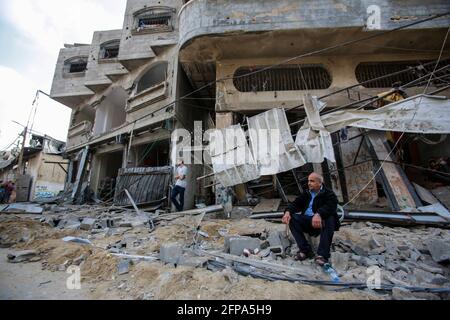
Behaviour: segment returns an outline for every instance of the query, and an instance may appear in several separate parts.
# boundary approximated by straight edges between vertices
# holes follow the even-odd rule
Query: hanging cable
[[[349,201],[343,206],[345,208],[354,201],[359,198],[359,197],[364,191],[376,178],[383,168],[384,165],[389,159],[399,144],[406,133],[404,131],[397,141],[392,149],[388,154],[379,167],[373,176],[367,184]],[[443,53],[450,31],[450,27],[449,27],[442,45],[441,51],[437,62],[435,67],[430,77],[427,85],[425,89],[423,94],[426,93],[431,83],[433,76],[437,69]],[[414,120],[417,114],[417,110],[411,119],[410,123]],[[416,106],[418,107],[422,101],[423,95],[420,99]]]

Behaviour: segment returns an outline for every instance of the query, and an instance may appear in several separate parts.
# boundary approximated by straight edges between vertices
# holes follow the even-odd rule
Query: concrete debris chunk
[[[32,262],[36,262],[40,260],[40,257],[38,257],[38,252],[33,250],[28,250],[24,251],[19,251],[10,253],[7,255],[8,261],[8,262],[13,263]]]
[[[180,259],[183,254],[183,246],[179,243],[167,243],[162,245],[161,244],[160,253],[160,260],[165,263],[168,264],[173,264],[177,265],[178,264]]]
[[[434,261],[438,263],[442,263],[447,262],[450,260],[450,243],[439,240],[432,240],[427,243],[427,246],[431,254]]]
[[[86,245],[92,245],[92,242],[86,239],[74,237],[69,237],[71,236],[61,239],[65,242],[71,242]]]
[[[91,218],[86,218],[82,220],[81,227],[80,227],[82,230],[89,231],[93,229],[96,222],[96,220]]]
[[[197,268],[203,268],[206,266],[209,259],[210,258],[204,257],[194,257],[186,255],[182,255],[179,260],[177,265],[190,267]]]

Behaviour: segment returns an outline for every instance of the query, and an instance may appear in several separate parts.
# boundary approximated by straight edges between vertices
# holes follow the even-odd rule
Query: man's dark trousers
[[[316,237],[320,235],[320,244],[318,250],[318,255],[323,257],[327,260],[331,258],[331,246],[336,226],[336,218],[332,216],[322,221],[322,229],[314,229],[312,225],[312,221],[313,217],[310,217],[305,215],[293,214],[291,220],[290,225],[290,229],[294,237],[301,252],[305,254],[313,250],[312,249],[305,236],[305,232],[311,236]]]
[[[176,185],[172,191],[172,195],[171,199],[173,203],[177,209],[178,212],[182,212],[184,208],[184,203],[185,191],[186,189]],[[178,202],[177,198],[178,194],[180,197],[180,201]]]

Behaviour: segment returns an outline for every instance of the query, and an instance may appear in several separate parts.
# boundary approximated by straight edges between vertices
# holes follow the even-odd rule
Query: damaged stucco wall
[[[276,108],[284,108],[289,109],[300,105],[299,94],[309,93],[314,96],[323,96],[343,88],[354,85],[359,83],[356,77],[356,68],[361,63],[367,62],[420,61],[437,59],[435,55],[425,54],[381,54],[353,55],[350,53],[346,55],[304,58],[301,61],[300,65],[322,65],[330,74],[332,79],[332,83],[329,89],[321,90],[295,91],[239,92],[236,88],[232,79],[217,82],[217,92],[216,109],[218,112],[231,111],[261,111]],[[217,80],[233,77],[237,69],[241,67],[258,66],[266,66],[278,63],[288,58],[279,57],[271,59],[247,59],[225,60],[217,62]],[[350,97],[356,99],[359,97],[364,98],[377,95],[384,91],[388,91],[390,88],[369,88],[359,87],[350,91]],[[330,107],[340,106],[349,103],[349,98],[347,92],[342,93],[323,99]],[[423,93],[423,87],[412,87],[406,91],[411,96]],[[296,66],[297,64],[289,63]],[[433,84],[429,87],[433,88]]]
[[[32,178],[32,183],[30,195],[30,200],[43,197],[53,197],[58,195],[64,189],[66,177],[66,173],[58,164],[52,162],[59,162],[66,171],[68,166],[66,161],[59,155],[46,154],[41,152],[28,161],[28,165],[26,174],[29,174]],[[45,163],[47,162],[51,162],[53,163]]]
[[[102,44],[121,39],[122,35],[122,30],[112,30],[110,31],[100,31],[94,32],[87,68],[85,85],[95,92],[99,92],[105,89],[114,82],[112,81],[119,77],[128,73],[125,67],[119,63],[118,58],[108,59],[101,59],[100,53]]]
[[[156,54],[153,48],[162,46],[178,44],[178,23],[177,14],[182,5],[182,0],[151,1],[147,0],[128,0],[126,9],[120,48],[119,60],[130,70],[135,68],[142,64],[146,60],[154,58]],[[135,14],[141,11],[153,7],[167,7],[174,10],[173,17],[170,22],[173,29],[172,32],[141,34],[137,34],[134,32],[136,28],[136,23]]]
[[[271,0],[249,1],[205,0],[194,0],[185,5],[180,14],[180,43],[182,47],[189,41],[200,36],[238,32],[258,32],[274,30],[280,30],[328,28],[365,28],[370,21],[368,12],[374,12],[379,20],[379,30],[388,30],[397,27],[399,22],[410,21],[449,11],[450,5],[447,1],[431,1],[424,5],[423,1],[418,0],[400,1],[401,0],[391,1],[386,0],[376,1],[377,8],[373,9],[374,2],[369,0],[359,1],[355,0],[341,1],[323,0],[317,1],[299,0],[280,0],[275,2]],[[416,28],[437,27],[446,28],[449,24],[449,18],[438,21],[433,21],[419,26]]]
[[[85,88],[86,72],[76,73],[70,74],[65,71],[65,62],[71,59],[81,57],[88,57],[90,53],[91,47],[90,45],[84,45],[68,48],[64,48],[60,50],[52,84],[51,93],[52,98],[68,106],[73,107],[80,103],[88,97],[94,94],[91,90],[86,87]]]

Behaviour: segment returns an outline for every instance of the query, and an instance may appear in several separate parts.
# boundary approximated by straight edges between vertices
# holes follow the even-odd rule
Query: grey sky
[[[27,123],[35,93],[39,89],[49,94],[55,66],[60,48],[66,43],[91,43],[93,31],[100,30],[122,29],[126,0],[14,0],[0,0],[0,41],[1,45],[0,54],[0,152],[12,142],[23,129],[11,121],[13,120],[23,124]],[[70,109],[41,95],[33,128],[37,131],[65,141],[70,118]]]

